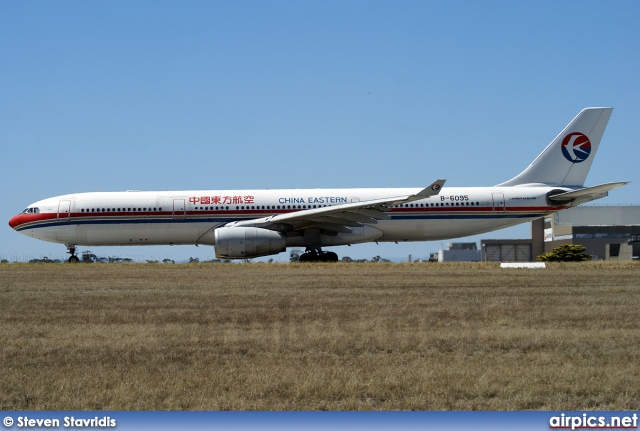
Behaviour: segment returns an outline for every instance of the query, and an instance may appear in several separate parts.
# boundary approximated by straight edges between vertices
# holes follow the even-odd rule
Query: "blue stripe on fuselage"
[[[164,218],[147,218],[87,219],[60,219],[29,223],[17,228],[16,231],[20,231],[30,229],[64,226],[73,224],[78,225],[117,225],[140,224],[174,224],[197,223],[228,223],[237,221],[263,217],[262,215],[258,217],[253,213],[249,216],[241,217],[190,217],[188,214],[184,219]],[[511,213],[469,214],[426,214],[390,214],[390,220],[462,220],[485,219],[504,219],[533,218],[545,216],[547,213],[521,213],[515,214]]]

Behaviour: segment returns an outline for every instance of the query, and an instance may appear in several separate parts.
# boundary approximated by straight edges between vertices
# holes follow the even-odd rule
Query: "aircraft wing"
[[[359,227],[365,224],[376,224],[378,220],[385,220],[390,218],[385,211],[397,205],[427,198],[438,194],[446,180],[439,179],[417,193],[411,195],[395,196],[384,198],[305,210],[250,220],[246,220],[230,223],[225,226],[259,227],[285,231],[306,229],[313,227],[317,227],[330,234],[346,233],[351,232],[351,227]]]
[[[615,182],[611,183],[607,183],[596,186],[584,188],[578,190],[570,191],[548,197],[548,200],[553,204],[564,205],[568,204],[574,206],[607,196],[609,191],[627,184],[629,182]]]

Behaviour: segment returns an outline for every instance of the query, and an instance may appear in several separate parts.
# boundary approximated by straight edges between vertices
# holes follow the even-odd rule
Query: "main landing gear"
[[[68,260],[69,263],[75,263],[79,262],[79,258],[76,255],[76,246],[72,244],[66,244],[67,249],[67,253],[71,255]]]
[[[299,262],[338,262],[338,255],[333,252],[324,252],[319,248],[313,248],[307,247],[306,252],[299,256]]]

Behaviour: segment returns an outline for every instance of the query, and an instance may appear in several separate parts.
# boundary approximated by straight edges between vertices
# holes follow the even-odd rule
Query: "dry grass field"
[[[640,405],[640,264],[634,263],[552,264],[545,270],[501,269],[495,264],[124,264],[0,264],[0,410],[174,410],[307,410],[572,409],[637,409]]]

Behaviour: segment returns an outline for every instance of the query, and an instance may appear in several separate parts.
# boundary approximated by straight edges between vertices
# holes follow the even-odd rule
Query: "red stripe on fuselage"
[[[174,213],[170,211],[154,212],[134,212],[101,212],[71,213],[69,218],[66,214],[50,213],[38,213],[34,214],[20,213],[9,220],[10,228],[17,229],[26,224],[33,224],[38,222],[54,220],[58,219],[62,221],[70,219],[71,222],[78,219],[94,218],[99,219],[122,217],[134,218],[163,217],[177,217],[184,220],[185,215],[181,213]],[[558,207],[508,207],[504,208],[500,207],[495,208],[491,206],[449,206],[447,207],[432,207],[394,208],[387,212],[396,214],[409,213],[457,213],[466,212],[503,214],[507,213],[530,212],[539,212],[541,215],[569,208],[568,206]],[[270,215],[285,214],[305,210],[303,209],[288,209],[286,210],[229,210],[207,211],[186,211],[186,218],[211,215],[224,216],[257,216],[262,217]]]
[[[10,219],[9,224],[11,228],[16,229],[23,225],[30,223],[48,220],[57,219],[59,214],[55,213],[22,213],[17,215]]]

